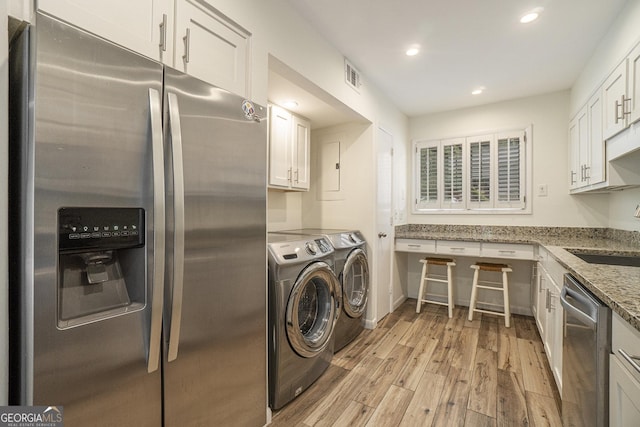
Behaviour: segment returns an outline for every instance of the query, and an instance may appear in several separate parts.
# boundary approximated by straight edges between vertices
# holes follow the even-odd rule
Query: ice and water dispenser
[[[59,253],[57,298],[58,306],[58,328],[67,328],[116,316],[144,308],[146,297],[146,271],[144,210],[140,208],[61,208],[58,212]]]

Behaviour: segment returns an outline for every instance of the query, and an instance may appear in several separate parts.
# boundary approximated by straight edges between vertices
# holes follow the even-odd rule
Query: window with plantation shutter
[[[419,178],[419,204],[424,207],[431,206],[435,207],[438,202],[438,146],[434,144],[420,146],[422,147],[417,148],[419,154],[418,158]]]
[[[414,142],[415,164],[414,174],[415,192],[414,213],[531,213],[531,206],[527,202],[526,194],[531,191],[531,143],[527,141],[527,137],[531,132],[531,128],[509,131],[452,139]]]
[[[522,147],[523,135],[506,134],[498,136],[497,145],[497,196],[496,207],[507,208],[513,208],[524,206],[523,195],[523,177]]]
[[[464,203],[463,163],[463,146],[464,140],[457,139],[442,142],[443,154],[443,198],[442,203],[443,207],[454,208],[460,206]]]
[[[469,199],[471,206],[476,208],[491,207],[491,151],[492,137],[488,136],[467,138],[470,153],[469,166],[469,175],[470,179],[469,190]]]

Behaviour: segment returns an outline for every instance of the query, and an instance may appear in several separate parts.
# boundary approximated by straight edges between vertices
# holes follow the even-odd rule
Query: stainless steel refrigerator
[[[265,109],[243,98],[193,78],[40,13],[33,24],[12,39],[10,49],[10,293],[10,404],[63,406],[65,426],[156,426],[235,425],[258,426],[266,424],[266,128]]]

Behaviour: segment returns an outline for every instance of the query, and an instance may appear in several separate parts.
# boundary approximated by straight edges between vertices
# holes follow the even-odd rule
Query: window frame
[[[417,139],[413,141],[413,193],[412,214],[532,214],[532,201],[531,197],[533,185],[532,178],[532,126],[489,132],[479,132],[464,137],[433,139]],[[505,140],[518,139],[520,144],[519,148],[518,165],[519,182],[518,193],[521,197],[515,201],[499,201],[501,184],[499,162],[499,141]],[[489,190],[490,198],[488,202],[475,202],[471,200],[472,187],[471,182],[472,177],[471,164],[472,144],[480,141],[489,141],[489,160],[490,170],[489,177],[490,181]],[[462,189],[463,199],[461,203],[445,201],[445,194],[444,169],[445,147],[462,143]],[[437,168],[437,195],[435,200],[427,202],[420,200],[421,184],[420,180],[421,162],[420,150],[427,147],[431,148],[436,147]],[[507,156],[507,162],[514,159]],[[513,172],[509,168],[508,173]]]

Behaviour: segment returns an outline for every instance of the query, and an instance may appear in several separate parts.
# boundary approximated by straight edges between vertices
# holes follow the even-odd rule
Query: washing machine
[[[334,250],[334,271],[340,282],[340,292],[339,296],[340,314],[334,331],[335,337],[334,352],[339,351],[356,338],[364,328],[364,318],[370,285],[368,260],[366,250],[366,242],[362,234],[356,230],[319,229],[307,228],[308,229],[288,230],[279,233],[290,233],[294,235],[321,235],[329,239]]]
[[[338,315],[337,291],[340,285],[333,271],[333,249],[327,237],[304,235],[268,233],[269,273],[269,402],[272,409],[277,410],[295,398],[317,380],[328,367],[332,359],[334,348],[334,329]]]

